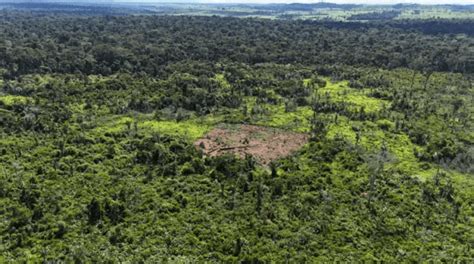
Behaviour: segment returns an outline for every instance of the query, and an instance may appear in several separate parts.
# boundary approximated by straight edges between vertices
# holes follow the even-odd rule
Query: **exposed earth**
[[[212,156],[217,156],[231,153],[243,158],[247,155],[252,155],[261,165],[267,165],[273,161],[289,155],[303,146],[308,140],[309,136],[306,134],[293,132],[274,128],[250,125],[236,125],[222,124],[212,130],[194,143],[196,147],[201,148],[205,155]]]

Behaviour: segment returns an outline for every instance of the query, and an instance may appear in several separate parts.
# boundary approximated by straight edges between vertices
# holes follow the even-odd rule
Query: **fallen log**
[[[223,151],[227,150],[238,149],[244,148],[255,147],[259,145],[245,145],[243,146],[234,146],[228,147],[216,148],[209,151],[208,154],[212,153],[216,151]]]

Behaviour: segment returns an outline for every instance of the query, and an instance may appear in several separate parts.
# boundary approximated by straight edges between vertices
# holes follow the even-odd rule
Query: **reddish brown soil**
[[[291,132],[279,129],[259,126],[247,125],[228,125],[224,124],[211,131],[202,138],[198,140],[194,143],[196,147],[202,149],[206,156],[219,156],[227,153],[231,153],[243,158],[246,154],[251,155],[262,165],[267,165],[272,161],[289,155],[303,146],[308,141],[308,135],[300,133]]]

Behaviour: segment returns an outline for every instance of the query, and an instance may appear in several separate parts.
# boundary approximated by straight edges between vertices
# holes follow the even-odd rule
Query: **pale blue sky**
[[[325,1],[323,2],[340,3],[347,3],[370,4],[385,4],[408,3],[431,4],[474,4],[474,0],[459,0],[455,1],[451,0],[395,0],[397,1],[389,0],[333,0],[331,1]],[[303,3],[316,3],[321,1],[315,0],[298,0],[294,1],[282,0],[227,0],[201,0],[207,2],[243,2],[256,3],[254,2],[263,3],[290,3],[294,2]]]
[[[331,0],[326,0],[323,2],[340,3],[346,3],[369,4],[386,4],[407,3],[430,4],[474,4],[474,0],[394,0]],[[214,3],[296,3],[316,3],[321,1],[319,0],[187,0],[180,0],[176,1],[172,0],[115,0],[115,2],[191,2]]]

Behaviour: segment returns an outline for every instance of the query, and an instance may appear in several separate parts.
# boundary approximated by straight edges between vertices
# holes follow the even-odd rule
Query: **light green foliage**
[[[380,111],[384,107],[388,107],[389,105],[387,101],[374,98],[367,96],[369,89],[360,89],[360,90],[348,87],[348,81],[340,82],[332,82],[328,81],[326,87],[317,89],[317,93],[321,96],[328,94],[334,102],[345,102],[350,104],[354,107],[353,110],[359,110],[362,106],[367,113],[372,113]]]
[[[115,133],[123,131],[132,126],[134,120],[132,117],[122,116],[117,116],[115,117],[109,118],[105,119],[105,118],[100,121],[100,125],[96,128],[94,130],[99,133],[101,134],[110,133]]]
[[[177,122],[175,121],[145,121],[139,124],[140,129],[144,129],[148,131],[161,133],[174,136],[183,136],[186,138],[193,140],[203,136],[206,132],[210,130],[210,126],[205,123],[199,123],[194,120],[189,120]]]
[[[224,75],[225,74],[216,74],[215,79],[220,83],[221,87],[228,90],[229,88],[230,90],[231,85],[229,83],[226,79]]]
[[[211,128],[212,124],[211,118],[207,119],[199,119],[187,120],[178,122],[174,120],[164,120],[160,121],[154,120],[146,120],[150,118],[146,116],[128,117],[119,116],[121,117],[115,117],[107,121],[102,125],[93,130],[101,134],[110,133],[116,133],[126,131],[133,131],[135,127],[142,132],[150,135],[156,133],[179,137],[183,137],[190,140],[194,140],[204,135]]]
[[[28,103],[27,102],[28,98],[23,96],[13,95],[4,95],[0,94],[0,101],[5,105],[10,106],[15,104],[19,104],[23,105]]]
[[[351,122],[347,117],[342,116],[338,117],[339,121],[336,123],[331,123],[328,127],[327,137],[330,139],[334,139],[338,137],[341,137],[350,142],[354,144],[356,143],[356,133],[354,129],[355,122]],[[334,118],[331,115],[330,118]]]
[[[273,105],[265,105],[264,107],[269,113],[254,123],[256,124],[266,126],[276,127],[291,130],[297,132],[309,132],[310,126],[309,121],[312,114],[312,110],[308,107],[298,107],[295,111],[291,112],[285,112],[285,107],[282,105],[275,106]]]
[[[379,151],[382,147],[386,147],[391,159],[391,163],[387,167],[391,169],[397,169],[409,174],[418,176],[424,180],[432,177],[436,174],[437,168],[419,161],[415,154],[423,151],[423,148],[414,144],[406,134],[399,131],[395,133],[395,123],[387,119],[379,119],[374,122],[368,121],[355,121],[343,116],[338,116],[336,122],[329,122],[327,134],[328,139],[342,138],[353,144],[358,144],[368,151],[373,152]],[[348,88],[348,81],[336,82],[331,82],[326,79],[327,83],[325,87],[316,89],[317,93],[321,96],[329,95],[330,101],[341,103],[349,103],[349,108],[353,111],[359,111],[362,106],[367,113],[373,113],[378,114],[381,110],[390,108],[390,101],[378,99],[369,96],[369,89],[360,89]],[[310,120],[312,116],[312,111],[310,107],[297,107],[295,111],[289,112],[285,112],[285,108],[283,104],[276,105],[268,104],[259,104],[259,107],[263,109],[263,114],[255,116],[252,122],[255,124],[282,128],[299,132],[310,132]],[[430,117],[425,121],[431,123],[430,127],[440,127],[436,130],[441,130],[440,123],[434,117]],[[245,101],[248,108],[251,109],[256,105],[256,97],[248,97]],[[326,114],[322,116],[327,120],[335,120],[335,114]],[[304,86],[311,86],[311,79],[303,79]],[[443,170],[444,172],[457,175],[461,174],[447,170]],[[460,178],[469,179],[467,175],[457,177]],[[359,142],[357,142],[357,134],[359,134]]]

